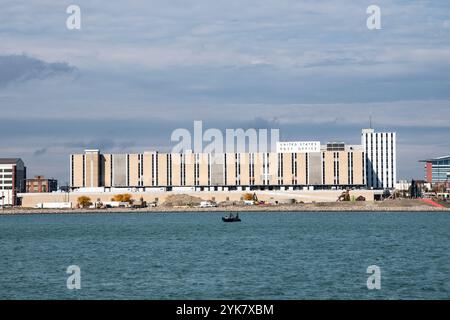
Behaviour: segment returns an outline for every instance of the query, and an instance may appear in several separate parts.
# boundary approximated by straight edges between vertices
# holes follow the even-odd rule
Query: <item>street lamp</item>
[[[66,182],[65,183],[66,186],[65,186],[67,198],[67,201],[69,204],[70,200],[70,189],[69,184],[70,183]]]

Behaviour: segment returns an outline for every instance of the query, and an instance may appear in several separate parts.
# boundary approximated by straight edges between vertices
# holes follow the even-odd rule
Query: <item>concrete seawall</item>
[[[253,191],[205,191],[197,192],[175,191],[166,192],[162,191],[148,192],[132,192],[123,191],[121,192],[105,192],[101,193],[91,192],[76,192],[64,193],[60,192],[52,193],[27,193],[21,194],[23,208],[34,208],[38,203],[53,202],[72,202],[72,207],[76,206],[78,197],[83,196],[87,196],[93,201],[99,201],[103,202],[110,201],[114,195],[127,193],[131,194],[133,199],[137,201],[141,199],[148,202],[155,202],[159,204],[163,204],[168,196],[176,194],[184,194],[201,198],[203,200],[209,200],[218,202],[227,201],[235,202],[243,200],[243,195],[248,192],[253,194]],[[254,191],[260,201],[270,203],[281,202],[289,200],[294,200],[297,202],[309,203],[318,202],[335,202],[342,193],[342,190],[318,190],[312,191],[308,190],[300,190],[296,191]],[[350,190],[350,196],[355,198],[362,196],[369,202],[374,202],[374,192],[371,190]]]

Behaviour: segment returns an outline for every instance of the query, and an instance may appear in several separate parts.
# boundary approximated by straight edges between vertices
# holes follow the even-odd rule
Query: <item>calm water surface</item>
[[[150,214],[131,213],[127,214],[92,214],[0,216],[0,299],[7,299],[233,299],[450,299],[450,214],[444,213],[242,213],[242,223],[223,223],[219,213],[180,213]],[[381,290],[368,290],[366,268],[371,265],[379,265],[382,275]],[[78,265],[81,269],[81,290],[68,290],[66,286],[68,265]]]

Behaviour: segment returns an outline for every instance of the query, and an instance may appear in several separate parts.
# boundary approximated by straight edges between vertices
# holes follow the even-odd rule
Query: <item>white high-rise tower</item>
[[[379,189],[393,189],[395,185],[397,177],[396,168],[396,132],[377,132],[373,129],[362,129],[362,144],[364,148],[365,156],[365,172],[366,184],[368,188]]]

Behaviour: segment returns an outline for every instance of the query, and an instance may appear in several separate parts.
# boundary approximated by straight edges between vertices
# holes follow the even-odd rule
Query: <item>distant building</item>
[[[26,192],[29,193],[43,193],[57,191],[58,183],[56,179],[48,179],[43,176],[38,175],[33,178],[27,179],[26,182]]]
[[[63,192],[69,192],[70,190],[70,186],[66,185],[61,185],[60,187],[59,185],[59,190]]]
[[[398,191],[409,191],[411,186],[411,181],[403,180],[399,180],[395,185],[395,189]]]
[[[450,180],[450,155],[445,156],[423,160],[419,161],[425,163],[425,178],[427,182],[434,184],[448,183]]]
[[[18,192],[24,192],[25,190],[26,168],[22,160],[18,158],[0,158],[0,206],[6,206],[17,205],[19,204],[16,196]]]
[[[382,189],[393,189],[397,181],[396,162],[396,132],[377,132],[373,129],[362,129],[362,143],[365,154],[365,164],[367,188]]]

